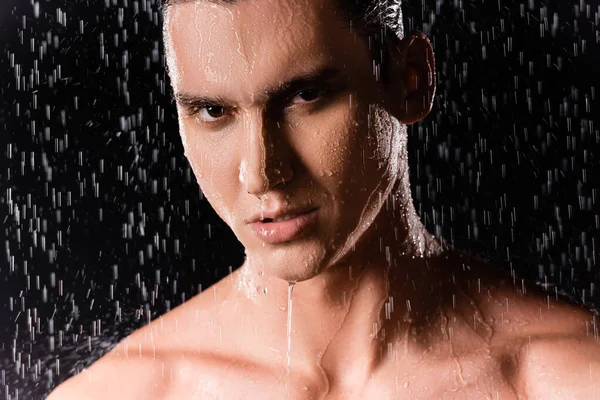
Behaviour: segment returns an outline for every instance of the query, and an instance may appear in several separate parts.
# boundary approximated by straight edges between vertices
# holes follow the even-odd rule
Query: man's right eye
[[[214,122],[220,118],[225,115],[225,110],[223,106],[208,105],[210,106],[205,106],[198,109],[196,113],[196,117],[202,121],[207,123]]]

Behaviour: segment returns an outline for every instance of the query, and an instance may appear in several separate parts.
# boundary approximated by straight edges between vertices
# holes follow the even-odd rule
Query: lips
[[[249,224],[254,234],[262,241],[269,244],[277,244],[291,241],[298,238],[308,231],[310,228],[315,226],[318,219],[318,209],[313,209],[307,212],[294,215],[293,213],[274,218],[268,218],[273,222],[267,222],[266,217],[264,221],[259,220]],[[285,218],[290,218],[277,222],[273,221],[279,218]]]
[[[289,220],[296,217],[301,214],[288,214],[286,216],[274,219],[270,218],[266,218],[260,222],[268,223],[273,222],[280,222],[284,221]]]
[[[271,210],[265,210],[256,213],[251,217],[247,223],[251,224],[257,222],[272,222],[276,220],[286,219],[290,219],[290,217],[295,217],[300,215],[305,214],[316,209],[315,207],[291,207],[279,206]]]

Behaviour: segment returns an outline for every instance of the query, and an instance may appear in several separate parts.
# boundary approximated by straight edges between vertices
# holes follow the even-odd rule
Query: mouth
[[[307,214],[313,211],[315,211],[315,209],[308,211],[304,213],[293,214],[289,215],[279,218],[274,219],[270,218],[261,219],[260,222],[267,223],[277,222],[288,221],[288,220],[293,219],[299,216],[300,215]]]
[[[263,219],[251,224],[250,225],[253,232],[259,239],[269,244],[275,244],[284,242],[288,242],[300,237],[303,233],[316,224],[318,218],[317,207],[304,213],[287,215],[276,219],[268,218]]]

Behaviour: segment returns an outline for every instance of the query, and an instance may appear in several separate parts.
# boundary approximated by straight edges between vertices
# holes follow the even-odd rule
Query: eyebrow
[[[299,75],[274,87],[270,87],[260,93],[260,98],[267,102],[274,102],[278,100],[284,100],[299,90],[309,85],[329,82],[341,75],[341,69],[330,67],[323,67],[314,71]],[[212,97],[203,95],[185,92],[179,92],[174,95],[176,102],[182,106],[193,108],[199,108],[211,105],[217,105],[227,107],[234,107],[236,102],[222,96],[216,96]]]

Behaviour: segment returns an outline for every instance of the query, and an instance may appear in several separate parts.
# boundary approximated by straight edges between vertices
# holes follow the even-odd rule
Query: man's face
[[[207,199],[245,247],[247,255],[268,274],[290,281],[302,281],[313,277],[350,251],[353,241],[360,237],[377,214],[399,173],[399,154],[404,153],[401,124],[386,111],[384,103],[391,96],[373,74],[373,60],[364,40],[350,31],[348,23],[335,14],[332,0],[246,0],[234,5],[222,6],[203,1],[185,3],[172,6],[165,17],[165,34],[169,71],[176,98],[181,136],[186,156]],[[317,208],[316,222],[295,239],[277,244],[266,243],[253,233],[248,221],[255,213],[282,206]],[[281,84],[310,76],[319,79],[305,80],[286,88]],[[268,97],[278,89],[286,89],[275,97]],[[207,108],[200,98],[211,99]]]

